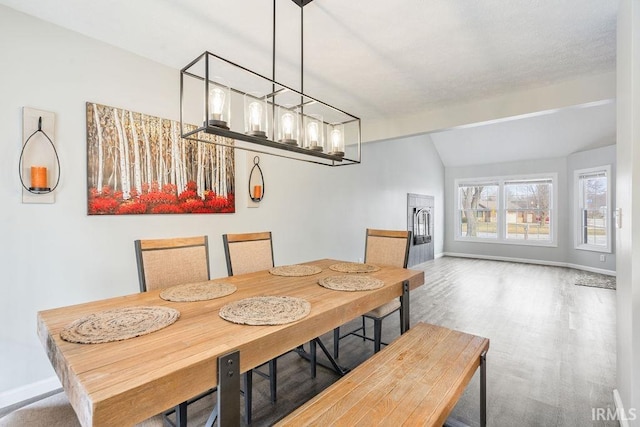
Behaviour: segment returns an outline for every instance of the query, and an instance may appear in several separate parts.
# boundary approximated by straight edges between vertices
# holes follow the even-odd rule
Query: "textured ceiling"
[[[406,114],[554,83],[580,76],[609,72],[615,69],[617,0],[531,0],[514,2],[506,0],[415,0],[393,1],[371,0],[315,0],[304,8],[304,92],[364,119]],[[114,45],[178,69],[206,50],[213,52],[266,75],[271,75],[272,27],[272,0],[109,0],[95,1],[73,0],[0,0],[2,4]],[[300,87],[300,8],[289,0],[277,0],[276,80],[296,88]]]

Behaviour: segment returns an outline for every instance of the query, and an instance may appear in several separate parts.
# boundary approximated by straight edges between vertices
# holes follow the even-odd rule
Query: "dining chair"
[[[258,233],[223,234],[223,241],[228,274],[230,276],[245,274],[268,269],[274,267],[273,249],[271,232],[256,232]],[[269,379],[270,385],[270,392],[271,402],[275,404],[276,398],[277,372],[277,359],[274,358],[268,362],[268,374],[256,369],[247,371],[244,378],[245,386],[245,416],[247,424],[251,424],[252,384],[252,372]]]
[[[209,280],[210,276],[208,242],[208,236],[144,240],[135,240],[135,250],[137,262],[140,290],[142,292],[160,289],[176,285]]]
[[[144,292],[166,288],[172,286],[189,283],[206,281],[210,279],[208,236],[139,240],[135,240],[135,251],[137,263],[140,291]],[[209,394],[215,392],[217,388],[213,388],[179,405],[174,409],[163,413],[166,422],[173,425],[179,425],[181,419],[187,420],[187,406]],[[176,420],[175,424],[167,417],[176,412]]]
[[[382,266],[386,265],[407,268],[411,236],[411,231],[397,230],[366,229],[364,262],[375,265]],[[334,357],[339,358],[339,341],[348,336],[353,335],[374,342],[374,353],[380,352],[381,344],[386,344],[381,341],[382,325],[382,320],[397,311],[400,312],[401,305],[398,297],[362,315],[362,325],[356,329],[342,335],[340,333],[340,327],[334,328]],[[366,336],[366,318],[373,320],[374,328],[374,338]]]

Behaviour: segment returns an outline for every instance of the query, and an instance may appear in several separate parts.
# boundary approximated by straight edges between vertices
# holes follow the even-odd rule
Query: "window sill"
[[[611,248],[591,245],[576,245],[574,249],[578,250],[601,253],[606,253],[611,254],[612,252]]]
[[[538,247],[558,247],[557,242],[553,241],[539,241],[541,242],[530,240],[502,240],[494,239],[472,238],[456,237],[454,240],[457,242],[482,243],[494,244],[513,245],[525,246]]]

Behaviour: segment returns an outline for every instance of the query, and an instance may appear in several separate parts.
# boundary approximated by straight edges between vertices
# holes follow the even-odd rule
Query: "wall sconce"
[[[19,176],[23,191],[23,203],[54,203],[53,191],[58,187],[60,179],[60,160],[54,143],[50,136],[54,134],[55,117],[54,113],[23,107],[23,138],[28,134],[22,145],[19,161]],[[52,188],[48,183],[53,182],[49,173],[50,169],[56,171],[55,183]],[[38,144],[38,139],[48,144]]]
[[[258,203],[263,199],[265,193],[265,189],[264,178],[262,171],[259,165],[260,159],[257,155],[253,159],[253,166],[249,174],[248,181],[248,192],[250,200],[249,207],[258,207]]]

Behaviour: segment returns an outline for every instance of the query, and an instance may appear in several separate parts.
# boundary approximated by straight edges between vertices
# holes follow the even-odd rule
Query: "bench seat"
[[[361,425],[366,426],[382,424],[396,426],[442,426],[477,369],[481,367],[481,394],[480,411],[481,425],[486,425],[486,366],[485,357],[489,347],[488,339],[430,324],[418,323],[407,332],[318,395],[310,400],[279,422],[276,426],[304,426],[311,425],[354,426]]]

